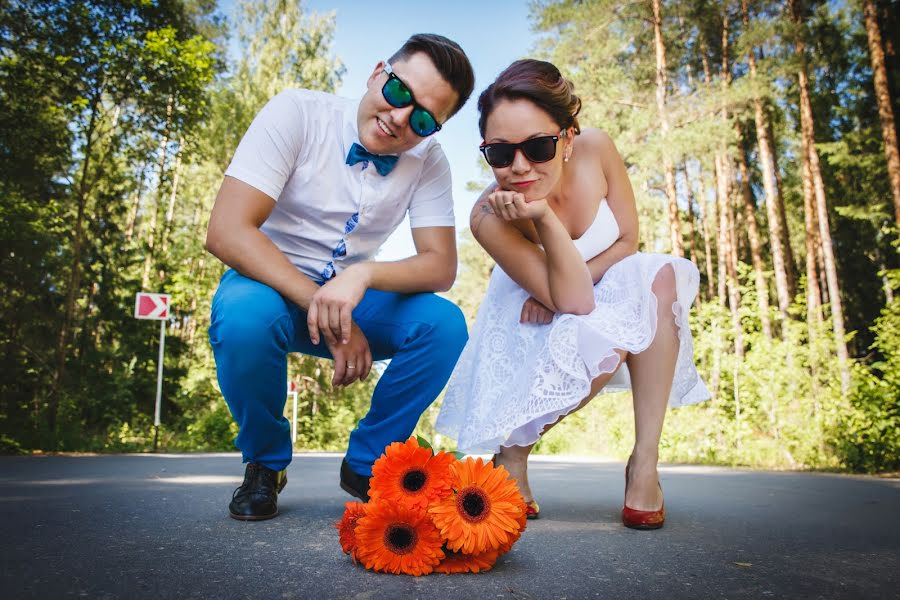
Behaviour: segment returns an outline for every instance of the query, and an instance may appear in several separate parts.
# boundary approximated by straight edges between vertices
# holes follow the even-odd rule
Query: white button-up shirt
[[[394,169],[386,176],[379,176],[373,164],[365,161],[352,166],[345,164],[352,143],[358,143],[357,114],[359,102],[316,91],[290,90],[281,93],[268,102],[255,118],[241,141],[225,174],[245,182],[276,200],[276,205],[261,229],[299,270],[311,278],[320,281],[354,263],[370,259],[409,212],[411,227],[455,226],[449,164],[437,141],[431,136],[401,155]],[[345,236],[345,224],[358,212],[358,226]],[[342,239],[347,247],[345,256],[333,256]]]

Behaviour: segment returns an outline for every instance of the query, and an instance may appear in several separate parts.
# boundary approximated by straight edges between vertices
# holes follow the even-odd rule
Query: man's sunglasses
[[[414,133],[421,137],[430,136],[441,129],[434,115],[416,102],[412,93],[407,85],[395,75],[390,64],[385,61],[383,71],[388,75],[388,79],[382,88],[383,97],[392,107],[401,108],[413,105],[414,107],[409,119],[410,126]]]
[[[564,129],[559,135],[543,136],[529,139],[519,143],[482,143],[479,147],[489,165],[495,168],[502,168],[510,166],[514,160],[516,151],[520,149],[526,158],[533,163],[541,163],[550,161],[556,156],[557,143],[564,134]]]

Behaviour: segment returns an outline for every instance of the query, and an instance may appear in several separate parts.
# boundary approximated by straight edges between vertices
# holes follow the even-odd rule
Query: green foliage
[[[254,115],[270,97],[290,87],[335,91],[344,69],[332,52],[335,15],[313,16],[291,0],[239,2],[234,33],[228,33],[210,0],[168,1],[35,0],[7,2],[0,14],[0,368],[0,453],[46,450],[147,451],[152,447],[158,327],[130,317],[136,290],[170,292],[175,309],[168,325],[160,447],[173,450],[232,450],[237,429],[217,386],[207,335],[211,297],[225,268],[203,250],[206,220],[230,157]],[[888,183],[862,19],[856,3],[811,1],[802,26],[788,18],[780,2],[751,2],[749,24],[744,24],[736,2],[669,0],[662,2],[671,131],[663,137],[655,100],[656,66],[650,4],[604,0],[533,2],[532,17],[541,39],[537,50],[571,77],[583,102],[580,125],[608,130],[626,160],[637,198],[642,249],[669,251],[661,162],[665,154],[688,169],[705,190],[694,197],[714,216],[713,155],[722,148],[747,154],[754,203],[759,203],[761,174],[753,123],[753,97],[761,98],[770,122],[792,246],[801,272],[806,235],[799,153],[797,67],[794,42],[800,34],[808,41],[812,100],[844,305],[854,363],[852,394],[842,396],[828,311],[808,325],[802,288],[785,323],[773,308],[776,339],[763,335],[746,240],[739,240],[740,307],[735,318],[717,299],[696,302],[691,319],[697,364],[714,397],[710,402],[669,412],[660,450],[664,460],[797,468],[897,469],[900,462],[900,306],[888,299],[900,280]],[[369,405],[376,373],[366,383],[331,390],[331,363],[310,357],[291,356],[288,373],[298,384],[298,449],[341,450]],[[540,452],[587,452],[624,458],[634,442],[630,394],[603,395],[553,429],[537,446]],[[459,281],[449,293],[472,324],[494,264],[490,258],[465,231],[461,237]],[[433,431],[439,403],[426,410],[416,432],[441,449],[453,444]],[[758,75],[748,78],[747,53],[755,48]],[[763,239],[764,274],[771,281],[773,266]],[[727,16],[729,53],[722,54],[722,28]],[[238,46],[234,64],[225,59],[230,44]],[[743,343],[739,354],[734,343],[739,330]],[[746,133],[739,143],[735,124]]]
[[[205,333],[211,298],[223,269],[202,247],[207,216],[227,162],[253,115],[268,97],[289,86],[333,90],[340,78],[340,65],[328,55],[334,17],[307,17],[296,2],[247,3],[242,17],[244,50],[237,65],[226,65],[222,58],[229,44],[208,0],[181,2],[39,0],[8,3],[0,13],[0,246],[0,357],[0,430],[5,446],[57,450],[147,450],[152,447],[158,326],[131,318],[135,292],[143,288],[172,294],[174,310],[167,331],[160,444],[165,449],[232,449],[235,428],[215,383],[215,370]],[[348,429],[363,409],[342,390],[307,426],[330,432],[319,422],[334,421],[334,429]]]
[[[856,371],[857,385],[851,398],[851,410],[839,429],[838,438],[846,465],[852,470],[868,472],[900,469],[900,298],[896,297],[884,309],[872,328],[876,338],[871,348],[878,358],[866,366],[860,366]],[[895,289],[900,283],[900,271],[895,271],[890,275]]]

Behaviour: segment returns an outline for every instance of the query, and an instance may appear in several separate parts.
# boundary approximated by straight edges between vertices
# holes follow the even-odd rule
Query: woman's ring
[[[504,202],[504,206],[507,206],[513,204],[514,202],[513,200],[509,200],[509,201]]]

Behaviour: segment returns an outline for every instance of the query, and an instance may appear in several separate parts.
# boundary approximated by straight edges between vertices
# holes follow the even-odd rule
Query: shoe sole
[[[624,526],[631,529],[640,530],[652,530],[661,529],[663,526],[663,524],[651,525],[645,525],[631,524],[623,523]]]
[[[341,489],[350,495],[364,502],[368,502],[368,498],[364,497],[358,492],[342,481],[340,484]]]
[[[244,521],[259,521],[271,519],[279,515],[277,511],[274,514],[261,516],[251,515],[236,515],[232,513],[229,513],[230,517],[237,520]]]

